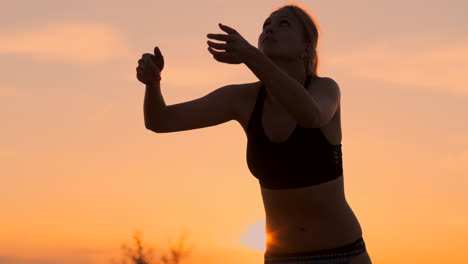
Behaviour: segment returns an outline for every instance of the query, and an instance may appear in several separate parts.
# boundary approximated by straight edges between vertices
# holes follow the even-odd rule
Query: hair
[[[304,62],[307,75],[317,75],[318,70],[319,66],[319,60],[317,50],[319,31],[320,27],[316,20],[308,10],[306,7],[298,3],[291,2],[291,3],[276,8],[272,11],[270,15],[280,10],[286,9],[292,12],[298,20],[299,20],[303,27],[304,38],[308,44],[309,50],[310,51],[309,55],[305,57]]]

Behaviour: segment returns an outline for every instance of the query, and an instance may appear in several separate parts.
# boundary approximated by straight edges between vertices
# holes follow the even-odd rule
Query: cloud
[[[456,94],[468,95],[468,41],[464,40],[454,41],[446,40],[442,43],[434,43],[434,37],[420,36],[420,38],[405,39],[399,40],[394,39],[372,45],[353,51],[349,54],[331,56],[327,63],[336,66],[343,67],[348,71],[356,75],[364,78],[383,81],[392,83],[437,89]]]
[[[54,60],[76,61],[80,62],[97,61],[104,61],[129,54],[125,38],[118,32],[110,26],[101,24],[83,23],[53,23],[41,25],[40,27],[32,29],[25,29],[14,32],[0,33],[0,54],[12,54],[31,55],[38,59],[47,61]]]

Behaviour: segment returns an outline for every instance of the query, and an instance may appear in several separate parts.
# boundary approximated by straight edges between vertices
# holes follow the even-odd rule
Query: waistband
[[[265,263],[289,262],[293,263],[294,262],[300,261],[328,259],[346,257],[350,257],[358,255],[362,253],[366,252],[366,246],[364,241],[362,237],[353,242],[349,244],[335,248],[321,250],[315,251],[297,252],[293,253],[273,253],[265,252],[264,257]]]

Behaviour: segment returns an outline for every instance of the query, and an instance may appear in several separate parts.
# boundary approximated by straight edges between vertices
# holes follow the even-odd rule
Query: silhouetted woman
[[[332,78],[317,76],[317,54],[318,28],[312,16],[301,5],[285,5],[274,10],[266,20],[258,40],[258,48],[251,45],[233,28],[220,24],[220,28],[228,34],[208,34],[207,37],[221,42],[208,41],[208,50],[218,62],[234,64],[245,64],[258,78],[260,82],[227,85],[219,88],[203,97],[187,102],[166,106],[160,90],[161,72],[164,66],[164,60],[159,48],[155,47],[155,54],[144,54],[138,63],[137,78],[146,85],[144,104],[144,115],[146,128],[157,133],[164,133],[202,128],[221,124],[231,120],[237,120],[247,135],[247,162],[250,172],[259,180],[266,216],[266,250],[264,254],[265,263],[364,264],[371,263],[362,235],[361,226],[345,198],[343,176],[340,113],[340,88]]]

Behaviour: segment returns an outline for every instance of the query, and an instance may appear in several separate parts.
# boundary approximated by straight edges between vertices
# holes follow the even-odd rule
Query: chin
[[[259,49],[265,54],[271,55],[273,56],[277,55],[275,56],[279,55],[276,49],[269,47],[264,47],[264,46]]]
[[[280,59],[285,60],[291,59],[291,57],[289,54],[285,54],[277,51],[276,49],[268,48],[263,48],[261,49],[260,49],[265,55],[271,59]]]

